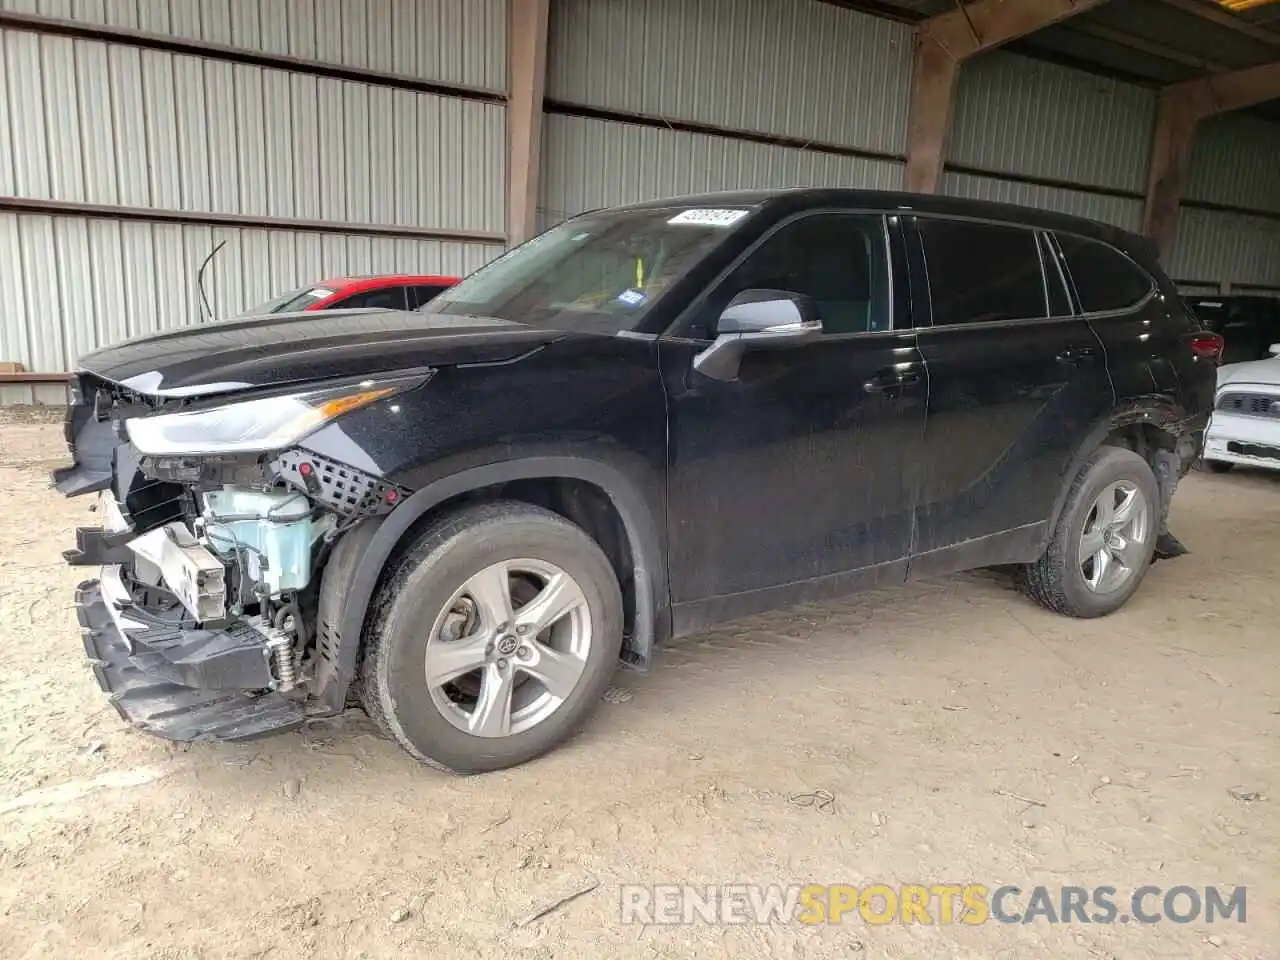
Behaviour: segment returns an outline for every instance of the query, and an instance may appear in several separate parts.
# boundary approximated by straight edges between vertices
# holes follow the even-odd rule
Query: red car
[[[412,310],[428,302],[441,292],[457,283],[459,278],[433,275],[388,275],[384,276],[345,277],[324,281],[288,292],[246,312],[245,316],[301,311],[317,311],[333,309],[383,309]]]

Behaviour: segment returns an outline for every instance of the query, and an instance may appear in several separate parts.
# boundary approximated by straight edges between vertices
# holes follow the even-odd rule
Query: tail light
[[[1198,358],[1210,359],[1217,363],[1221,360],[1225,344],[1224,338],[1219,334],[1207,331],[1197,331],[1189,336],[1189,346],[1194,356]]]

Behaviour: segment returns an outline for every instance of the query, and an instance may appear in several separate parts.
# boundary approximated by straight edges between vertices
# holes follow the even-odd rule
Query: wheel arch
[[[334,712],[342,709],[354,674],[371,606],[384,571],[416,528],[427,518],[468,495],[521,482],[567,480],[589,485],[604,494],[624,531],[634,592],[634,615],[629,619],[630,635],[625,639],[623,663],[642,670],[648,667],[654,643],[670,635],[670,607],[665,548],[657,521],[666,515],[624,467],[603,456],[578,453],[537,453],[486,463],[450,472],[445,465],[438,477],[420,488],[378,522],[348,533],[337,545],[329,563],[342,569],[331,588],[327,575],[321,591],[340,591],[342,599],[336,614],[337,628],[324,657],[333,667],[317,674],[315,696]],[[353,555],[342,555],[349,538]]]
[[[1194,430],[1194,418],[1167,397],[1158,395],[1131,402],[1113,411],[1095,424],[1078,448],[1062,478],[1045,536],[1054,530],[1064,508],[1074,479],[1087,461],[1100,446],[1110,444],[1127,447],[1142,456],[1152,466],[1164,501],[1161,516],[1167,515],[1168,499],[1173,496],[1159,467],[1159,455],[1165,454],[1185,460],[1181,446],[1190,431]]]

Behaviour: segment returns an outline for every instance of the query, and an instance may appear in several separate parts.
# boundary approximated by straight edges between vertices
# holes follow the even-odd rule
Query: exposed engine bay
[[[244,739],[298,724],[316,708],[306,702],[318,655],[316,629],[322,570],[337,539],[362,519],[391,511],[409,492],[366,472],[296,445],[273,453],[229,452],[199,455],[142,453],[137,446],[135,425],[164,412],[188,410],[188,401],[143,396],[83,373],[65,430],[76,464],[54,474],[55,486],[66,495],[98,493],[102,525],[77,529],[77,548],[65,555],[71,564],[102,567],[97,580],[82,584],[77,601],[86,647],[100,682],[127,720],[170,739]]]

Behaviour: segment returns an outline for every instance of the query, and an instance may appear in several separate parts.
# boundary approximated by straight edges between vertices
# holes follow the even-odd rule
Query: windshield
[[[243,316],[253,316],[302,310],[310,304],[331,295],[333,291],[329,289],[318,287],[308,287],[290,291],[273,299],[261,304],[246,312]]]
[[[667,289],[703,258],[752,212],[749,208],[701,208],[673,207],[607,211],[584,215],[565,222],[514,249],[435,298],[422,309],[429,313],[487,316],[535,326],[603,332],[632,331]]]

